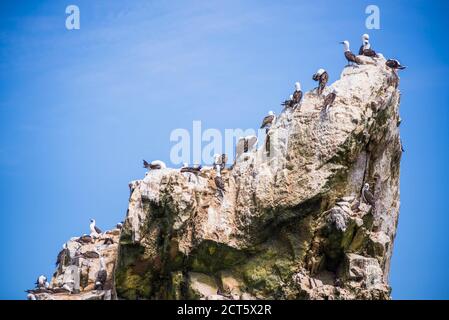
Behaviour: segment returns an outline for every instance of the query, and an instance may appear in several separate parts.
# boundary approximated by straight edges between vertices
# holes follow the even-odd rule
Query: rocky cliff
[[[344,68],[340,79],[325,89],[324,95],[319,97],[314,90],[305,94],[301,107],[281,113],[268,133],[270,141],[270,154],[262,147],[240,154],[231,167],[222,171],[225,188],[224,196],[218,195],[214,182],[215,170],[203,170],[198,174],[182,173],[177,169],[150,170],[143,180],[131,181],[129,207],[118,245],[111,247],[110,285],[112,292],[105,297],[124,299],[390,299],[388,275],[399,211],[399,172],[401,153],[399,106],[400,94],[391,81],[392,73],[385,66],[385,60],[360,57],[364,65]],[[105,298],[103,290],[91,290],[95,275],[85,271],[88,281],[79,294],[63,293],[68,297]],[[333,90],[337,92],[336,100],[327,112],[322,108],[324,96]],[[374,203],[370,204],[361,198],[362,188],[367,182],[374,197]],[[56,294],[46,293],[46,298],[54,298]],[[61,276],[62,269],[51,282]]]

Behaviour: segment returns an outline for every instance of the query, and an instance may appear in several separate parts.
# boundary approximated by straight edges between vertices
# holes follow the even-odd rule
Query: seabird
[[[282,103],[280,104],[286,108],[290,108],[293,107],[294,104],[293,99],[293,95],[291,95],[290,94],[289,99],[286,100]]]
[[[86,259],[96,259],[100,257],[99,253],[96,251],[86,251],[86,252],[81,254],[82,257]]]
[[[186,172],[198,174],[201,170],[202,166],[198,164],[195,164],[191,167],[188,166],[187,163],[184,163],[180,170],[181,173],[186,173]]]
[[[330,93],[325,97],[324,101],[323,108],[325,111],[325,113],[328,113],[329,108],[332,106],[336,98],[337,94],[337,90],[334,88],[331,93]]]
[[[155,160],[150,163],[149,163],[145,160],[143,160],[143,167],[149,170],[153,170],[164,169],[166,168],[166,164],[163,161],[159,160]]]
[[[63,245],[63,248],[59,253],[55,264],[57,265],[55,266],[64,265],[67,263],[67,260],[70,260],[70,253],[67,247],[67,245],[65,242]]]
[[[95,282],[95,290],[103,290],[107,279],[107,271],[105,266],[104,259],[102,256],[100,259],[100,269],[97,274],[97,276]]]
[[[36,296],[32,293],[28,293],[27,298],[27,300],[37,300]]]
[[[96,222],[93,218],[92,220],[91,218],[90,223],[91,221],[90,226],[90,230],[91,234],[96,235],[98,235],[102,233],[101,229],[100,229],[96,226]]]
[[[293,106],[295,106],[299,105],[301,101],[303,96],[303,92],[301,90],[301,86],[300,82],[296,82],[295,85],[295,90],[293,94]]]
[[[401,65],[399,61],[395,59],[388,59],[385,64],[386,64],[386,66],[394,70],[398,70],[396,69],[402,70],[406,68],[406,67]]]
[[[362,37],[362,44],[359,50],[359,55],[363,55],[363,50],[367,48],[370,48],[369,39],[369,35],[367,34],[363,34]]]
[[[342,42],[339,42],[344,45],[344,53],[345,57],[347,60],[349,65],[354,64],[352,63],[360,64],[360,60],[350,51],[350,46],[349,41],[346,40]]]
[[[370,189],[370,187],[368,183],[365,183],[363,188],[362,191],[362,200],[366,203],[372,206],[374,206],[375,202],[374,196],[373,195],[369,189]]]
[[[318,95],[321,95],[329,79],[329,77],[328,72],[323,69],[319,69],[313,76],[312,79],[319,82],[317,91]]]
[[[221,168],[218,166],[216,166],[216,175],[214,179],[215,185],[216,185],[218,194],[221,199],[223,198],[225,189],[225,185],[223,180],[221,176]]]
[[[273,111],[269,111],[268,115],[264,118],[262,124],[260,128],[266,128],[266,132],[268,132],[275,120],[275,115]]]
[[[107,237],[104,241],[104,245],[110,245],[114,244],[114,243],[113,239],[108,237],[108,239]]]
[[[119,222],[121,223],[117,223],[116,228],[117,229],[122,229],[123,227],[123,222]]]
[[[228,158],[226,154],[215,154],[214,157],[214,164],[215,166],[219,165],[221,170],[223,170],[225,167],[228,160]]]
[[[93,239],[90,235],[85,234],[81,236],[77,241],[81,243],[91,243]]]
[[[48,286],[45,284],[49,283],[47,281],[47,279],[45,275],[40,275],[37,279],[35,284],[36,284],[37,289],[38,288],[45,288]]]

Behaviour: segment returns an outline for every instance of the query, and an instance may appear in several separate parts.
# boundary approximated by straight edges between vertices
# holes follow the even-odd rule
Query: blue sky
[[[445,1],[370,1],[193,1],[10,1],[0,1],[0,188],[1,240],[0,299],[24,299],[24,289],[30,288],[39,274],[52,275],[56,255],[63,243],[72,236],[88,232],[89,217],[95,217],[100,227],[109,228],[125,217],[128,197],[128,182],[143,177],[142,158],[169,161],[170,133],[175,128],[192,129],[192,120],[201,120],[204,128],[256,128],[269,109],[280,111],[279,103],[290,94],[294,81],[301,81],[305,90],[314,87],[310,75],[320,67],[328,69],[332,82],[338,78],[345,63],[339,41],[349,39],[357,49],[361,34],[369,31],[374,49],[389,57],[399,58],[409,68],[402,73],[401,132],[406,151],[401,164],[401,211],[390,276],[394,299],[449,299],[449,234],[449,215],[445,201],[449,195],[444,183],[448,178],[448,84],[445,79],[449,69],[449,42],[447,38],[449,2]],[[65,27],[65,7],[71,4],[79,5],[81,13],[81,29],[69,31]],[[370,3],[380,7],[381,30],[365,30],[365,9]]]

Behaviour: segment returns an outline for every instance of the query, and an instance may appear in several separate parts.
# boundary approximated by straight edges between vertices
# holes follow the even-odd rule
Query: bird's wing
[[[375,200],[373,195],[369,190],[365,190],[367,191],[364,191],[364,196],[366,200],[369,204],[373,206],[375,204]]]
[[[146,160],[143,160],[143,167],[146,168],[150,165],[149,164]]]
[[[364,47],[364,45],[362,45],[359,50],[359,55],[363,55]]]
[[[327,72],[325,72],[321,75],[320,80],[320,82],[324,84],[328,84],[327,83],[329,79],[329,76]]]
[[[319,77],[317,73],[315,73],[312,78],[314,81],[318,81],[319,79]]]
[[[228,160],[228,158],[227,154],[222,154],[222,155],[221,159],[223,164],[226,164]]]
[[[101,229],[99,229],[96,225],[94,228],[97,233],[102,233]]]
[[[216,187],[221,190],[224,190],[224,183],[221,177],[217,176],[216,176],[214,180],[215,180]]]

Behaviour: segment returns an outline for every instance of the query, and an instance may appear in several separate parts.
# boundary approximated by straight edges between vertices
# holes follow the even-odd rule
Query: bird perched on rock
[[[63,248],[58,254],[57,259],[55,264],[57,268],[60,264],[62,266],[67,264],[70,260],[70,252],[67,247],[67,244],[65,243],[63,244]]]
[[[358,65],[359,64],[361,63],[360,59],[357,58],[355,54],[353,54],[350,50],[350,46],[349,41],[346,40],[342,42],[339,42],[344,45],[344,55],[348,62],[348,65],[353,65],[354,63]]]
[[[377,55],[375,51],[371,48],[371,45],[369,41],[369,36],[368,34],[364,34],[362,37],[362,46],[361,46],[359,51],[359,55],[362,55],[370,57],[377,57]]]
[[[226,154],[215,154],[214,157],[214,166],[216,166],[218,165],[222,171],[226,166],[226,164],[228,160],[228,158]]]
[[[323,108],[325,111],[325,113],[328,113],[329,108],[332,106],[336,98],[337,94],[337,90],[334,88],[331,93],[330,93],[325,97],[324,101]]]
[[[100,254],[96,251],[87,251],[83,253],[82,252],[81,256],[86,259],[96,259],[100,257]]]
[[[393,71],[388,79],[388,83],[396,88],[398,87],[399,83],[399,77],[397,73],[397,70],[403,70],[407,67],[401,65],[399,61],[395,59],[388,59],[385,64],[387,64],[385,65]]]
[[[294,104],[293,99],[293,95],[291,95],[290,94],[289,99],[285,100],[282,104],[281,102],[281,106],[284,106],[286,108],[292,108]]]
[[[295,90],[293,94],[293,106],[295,107],[299,105],[301,101],[303,96],[303,92],[301,90],[301,86],[300,82],[296,82],[295,85]]]
[[[216,166],[216,175],[214,179],[215,185],[217,188],[217,194],[220,199],[223,199],[225,190],[225,185],[223,180],[221,176],[221,168],[218,166]]]
[[[143,167],[149,170],[153,170],[164,169],[166,168],[166,164],[163,161],[159,160],[155,160],[150,163],[149,163],[145,160],[143,160]]]
[[[246,152],[251,151],[253,147],[257,144],[257,137],[254,135],[248,135],[250,136],[240,137],[237,143],[236,150],[236,158],[239,158],[239,156]]]
[[[36,288],[42,289],[43,288],[47,289],[49,287],[49,283],[47,281],[47,277],[44,275],[40,275],[37,279],[35,285],[36,283]]]
[[[312,78],[314,81],[318,81],[318,87],[317,91],[318,95],[321,95],[329,79],[329,76],[327,72],[323,69],[319,69],[313,76]]]
[[[105,264],[104,259],[102,256],[100,259],[100,269],[97,274],[95,282],[95,290],[104,290],[104,288],[107,278],[107,272]]]
[[[385,64],[386,64],[386,66],[394,70],[402,70],[406,68],[406,67],[401,65],[399,61],[395,59],[388,59]]]
[[[118,229],[122,229],[123,227],[124,222],[119,222],[121,223],[117,223],[116,228]]]
[[[98,236],[102,233],[101,229],[100,229],[96,226],[96,222],[95,219],[91,219],[90,222],[91,222],[89,228],[90,226],[90,231],[92,236]]]
[[[189,167],[187,163],[184,163],[180,170],[181,173],[187,173],[185,172],[197,174],[198,173],[201,171],[202,166],[198,164],[195,164],[191,167]]]
[[[266,129],[266,132],[268,132],[275,120],[275,115],[273,111],[269,111],[267,116],[263,119],[261,127],[260,127],[261,129],[264,128]]]
[[[105,239],[103,244],[106,245],[110,245],[114,244],[114,242],[112,238],[109,237]]]
[[[365,183],[363,188],[362,191],[362,200],[366,203],[372,206],[376,205],[375,204],[375,199],[373,195],[370,190],[370,187],[368,183]]]
[[[76,241],[80,243],[90,243],[94,240],[93,239],[90,235],[85,234],[83,235],[79,238]]]

